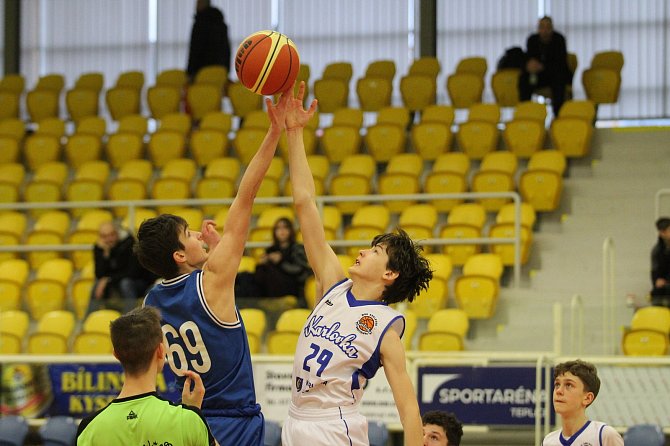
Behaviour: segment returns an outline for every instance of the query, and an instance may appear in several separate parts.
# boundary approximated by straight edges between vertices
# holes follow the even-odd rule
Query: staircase
[[[654,199],[656,190],[670,186],[670,128],[620,128],[616,129],[596,129],[589,159],[571,160],[566,178],[560,209],[550,214],[541,214],[534,236],[531,259],[523,270],[521,285],[517,289],[510,284],[502,288],[496,314],[490,321],[474,321],[466,345],[467,350],[504,351],[552,351],[555,345],[554,322],[556,317],[561,326],[560,349],[564,355],[594,355],[620,353],[621,328],[629,324],[634,309],[626,305],[626,295],[637,294],[639,304],[645,304],[644,297],[650,288],[650,251],[656,240]],[[612,335],[603,338],[603,246],[607,236],[612,238],[614,249],[614,311]],[[580,294],[583,305],[584,335],[582,348],[571,335],[571,300],[575,294]],[[670,214],[670,198],[661,201],[661,213]],[[562,305],[556,316],[553,309],[555,303]],[[604,350],[604,341],[610,342],[608,350]]]

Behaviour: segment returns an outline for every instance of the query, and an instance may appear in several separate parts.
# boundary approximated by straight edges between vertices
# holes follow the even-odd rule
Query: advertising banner
[[[495,425],[533,425],[535,421],[535,404],[538,398],[546,399],[545,395],[535,390],[536,380],[536,367],[520,366],[460,366],[456,367],[438,366],[424,366],[418,368],[418,394],[421,413],[430,410],[443,410],[454,412],[464,424]]]

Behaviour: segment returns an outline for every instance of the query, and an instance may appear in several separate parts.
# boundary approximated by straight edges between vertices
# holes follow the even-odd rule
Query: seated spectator
[[[292,221],[286,218],[280,218],[275,223],[273,229],[273,244],[267,248],[264,255],[258,260],[255,275],[255,281],[259,293],[258,297],[277,297],[289,295],[297,296],[299,300],[304,299],[304,282],[312,273],[306,257],[304,246],[295,240],[295,231]]]
[[[545,16],[539,20],[537,33],[530,36],[527,41],[526,62],[522,69],[518,84],[520,101],[530,101],[533,91],[543,87],[551,87],[551,99],[554,117],[557,117],[560,109],[565,100],[566,86],[572,84],[572,74],[568,69],[566,42],[564,36],[553,29],[553,23],[551,17]]]
[[[462,423],[458,420],[454,414],[442,411],[429,411],[424,414],[422,418],[423,430],[424,437],[423,442],[423,446],[459,446],[463,434]]]
[[[670,307],[670,218],[663,217],[656,220],[656,226],[658,233],[658,237],[657,242],[652,250],[651,257],[651,277],[652,281],[651,300],[652,305],[656,305]]]
[[[120,232],[118,228],[111,222],[104,222],[99,229],[99,236],[94,248],[95,275],[96,280],[92,290],[88,311],[89,313],[103,308],[113,308],[125,313],[134,308],[138,303],[138,299],[144,296],[157,277],[140,265],[133,251],[134,239],[130,234]]]
[[[185,377],[181,404],[173,403],[159,396],[156,390],[157,375],[163,371],[166,358],[167,347],[162,334],[160,313],[154,307],[142,307],[118,318],[110,324],[110,332],[115,357],[120,361],[124,372],[123,385],[119,395],[102,409],[84,418],[79,425],[77,435],[77,445],[81,446],[110,444],[117,445],[156,445],[213,446],[217,444],[200,409],[205,392],[202,380],[198,374],[189,370],[183,371]]]

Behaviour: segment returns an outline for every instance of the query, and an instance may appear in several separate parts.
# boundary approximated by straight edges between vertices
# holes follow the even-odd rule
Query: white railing
[[[659,189],[655,194],[654,203],[655,201],[655,220],[657,220],[661,215],[661,199],[666,196],[670,195],[670,189],[668,188],[662,188],[664,189]]]
[[[613,237],[607,237],[603,243],[603,337],[603,354],[615,354],[614,340],[615,336],[614,316],[615,280],[614,264],[615,256],[615,249]]]
[[[417,241],[423,245],[514,244],[513,284],[516,288],[520,285],[521,265],[521,199],[517,192],[493,192],[488,193],[413,194],[387,195],[331,196],[316,196],[317,204],[321,207],[329,203],[350,202],[368,202],[372,203],[390,201],[424,201],[446,199],[474,200],[484,198],[507,198],[513,200],[515,207],[514,238],[495,238],[487,237],[460,239],[434,238]],[[134,232],[135,212],[137,208],[154,208],[160,206],[179,206],[230,205],[234,199],[181,199],[179,200],[156,200],[110,201],[20,203],[0,203],[0,210],[62,209],[109,208],[128,208],[129,231]],[[71,244],[60,245],[8,245],[0,246],[0,252],[61,251],[76,251],[90,249],[91,245]],[[259,197],[253,202],[257,204],[292,205],[292,197]],[[349,247],[369,244],[370,240],[334,240],[329,242],[332,247]],[[248,241],[246,248],[268,247],[268,242],[254,242]]]
[[[580,294],[575,294],[571,299],[570,309],[571,307],[570,330],[570,336],[571,354],[578,356],[582,354],[583,350],[584,325],[583,320],[583,300]]]

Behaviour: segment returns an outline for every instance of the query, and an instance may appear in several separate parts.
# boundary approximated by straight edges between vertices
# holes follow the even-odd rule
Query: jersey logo
[[[300,391],[302,387],[303,379],[299,377],[296,377],[296,381],[295,383],[296,387],[296,391]]]
[[[135,412],[131,410],[127,416],[127,420],[135,419],[137,418],[137,414]]]
[[[356,323],[356,329],[362,334],[371,334],[374,328],[377,324],[376,318],[372,315],[367,313],[362,315],[360,319]]]
[[[325,301],[326,305],[331,306],[335,305],[328,299]]]

